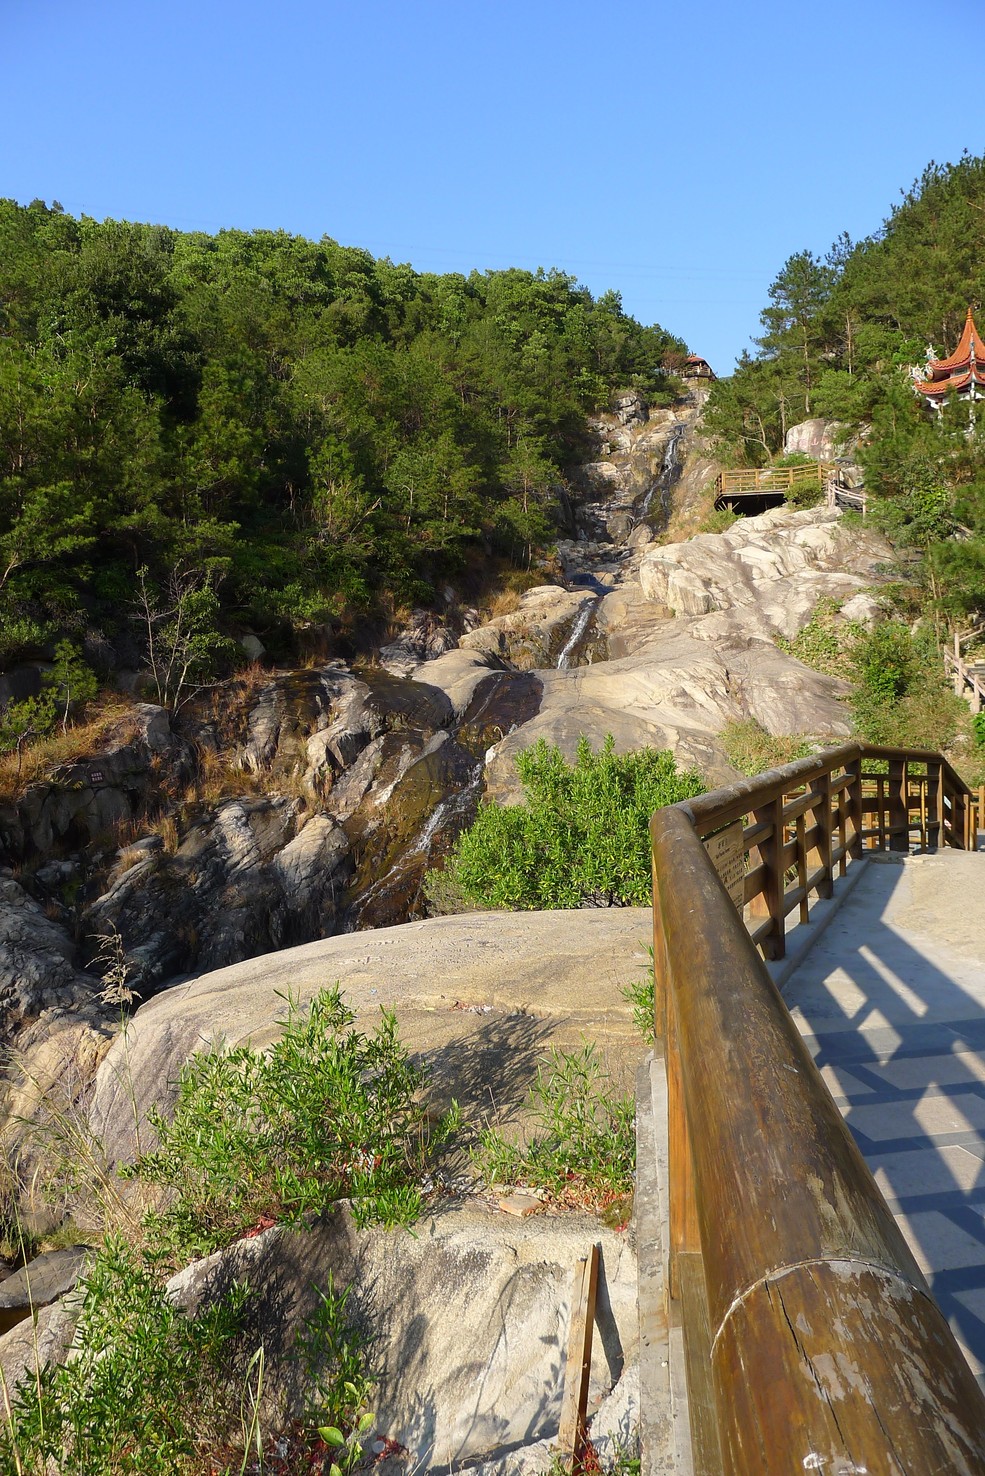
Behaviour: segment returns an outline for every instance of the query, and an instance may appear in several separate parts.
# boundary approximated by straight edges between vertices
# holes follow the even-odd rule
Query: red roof
[[[951,393],[960,393],[971,386],[972,380],[976,385],[985,387],[985,362],[980,365],[976,362],[974,366],[970,366],[963,372],[959,371],[945,378],[923,381],[915,381],[914,386],[917,391],[933,399],[942,398]]]
[[[979,335],[973,319],[972,309],[969,305],[962,335],[955,352],[947,358],[929,361],[926,368],[927,377],[936,380],[949,375],[955,370],[967,369],[973,360],[985,366],[985,343]]]

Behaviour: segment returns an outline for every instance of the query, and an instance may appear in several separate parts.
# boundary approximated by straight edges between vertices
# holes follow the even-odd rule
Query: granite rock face
[[[299,1360],[290,1356],[293,1337],[315,1310],[319,1287],[351,1286],[347,1309],[370,1329],[386,1328],[377,1348],[380,1378],[373,1397],[374,1431],[406,1447],[411,1469],[457,1469],[492,1450],[531,1443],[557,1434],[575,1263],[594,1244],[600,1245],[604,1272],[589,1397],[593,1404],[618,1381],[637,1351],[638,1329],[635,1258],[626,1236],[604,1228],[595,1217],[572,1215],[515,1220],[481,1207],[444,1210],[417,1224],[413,1237],[405,1231],[358,1230],[343,1207],[310,1231],[295,1233],[274,1229],[185,1268],[167,1284],[170,1296],[186,1312],[205,1306],[237,1280],[247,1280],[254,1293],[254,1316],[267,1351],[266,1394],[271,1401],[281,1398],[296,1409],[303,1398]]]
[[[820,418],[813,418],[790,427],[786,433],[784,444],[784,455],[799,454],[808,456],[815,460],[827,462],[833,461],[843,453],[844,442],[850,428],[842,422]]]
[[[31,898],[12,876],[0,874],[0,1039],[7,1039],[22,1022],[34,1019],[50,1008],[78,1008],[89,1004],[99,987],[99,981],[74,966],[75,945],[67,930],[47,916],[38,902]]]

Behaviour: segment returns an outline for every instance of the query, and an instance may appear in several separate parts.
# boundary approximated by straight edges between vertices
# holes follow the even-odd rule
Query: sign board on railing
[[[704,843],[709,856],[725,889],[728,893],[741,916],[744,905],[744,890],[746,862],[743,840],[743,826],[740,820],[707,839]]]

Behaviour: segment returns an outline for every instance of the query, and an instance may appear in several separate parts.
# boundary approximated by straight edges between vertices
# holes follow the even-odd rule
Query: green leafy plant
[[[653,961],[653,948],[651,944],[648,948],[650,963],[646,972],[641,978],[623,988],[622,997],[633,1006],[633,1024],[647,1043],[653,1043],[655,1039],[655,983]]]
[[[191,1319],[182,1314],[166,1296],[157,1276],[123,1240],[111,1236],[96,1254],[81,1287],[82,1305],[73,1357],[62,1364],[45,1365],[38,1374],[3,1392],[0,1425],[0,1476],[40,1476],[55,1469],[63,1476],[168,1476],[190,1469],[193,1458],[222,1436],[236,1417],[236,1398],[229,1381],[217,1377],[217,1371],[242,1329],[248,1294],[241,1286]]]
[[[453,1111],[432,1122],[423,1095],[425,1073],[413,1065],[398,1038],[394,1015],[384,1012],[376,1032],[366,1036],[352,1029],[355,1017],[335,988],[323,990],[304,1012],[291,1002],[282,1035],[265,1053],[248,1047],[198,1054],[181,1071],[173,1116],[152,1112],[149,1119],[159,1138],[156,1150],[141,1156],[127,1173],[166,1191],[165,1205],[148,1216],[147,1231],[160,1257],[173,1260],[207,1254],[263,1220],[300,1226],[341,1198],[351,1199],[358,1223],[408,1224],[421,1212],[420,1182],[433,1150],[453,1132],[458,1118]]]
[[[554,1046],[539,1071],[526,1103],[536,1131],[524,1147],[509,1143],[497,1128],[484,1131],[475,1154],[476,1167],[488,1182],[524,1183],[545,1188],[558,1197],[569,1197],[578,1202],[601,1204],[632,1189],[635,1170],[635,1106],[632,1098],[618,1096],[592,1042],[568,1055]]]
[[[446,866],[446,875],[466,899],[485,907],[523,910],[577,907],[587,902],[605,905],[649,905],[652,876],[647,823],[654,809],[703,792],[701,777],[691,771],[679,772],[670,752],[649,749],[618,756],[610,735],[597,754],[585,737],[579,740],[575,765],[568,764],[560,749],[541,740],[517,756],[516,767],[524,788],[524,803],[514,806],[486,805],[458,842]]]

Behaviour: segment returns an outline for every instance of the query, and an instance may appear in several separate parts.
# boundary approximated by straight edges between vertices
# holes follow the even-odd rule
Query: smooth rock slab
[[[374,1432],[408,1447],[408,1469],[455,1468],[493,1452],[523,1447],[557,1434],[575,1266],[594,1242],[602,1248],[602,1271],[589,1399],[594,1405],[616,1384],[637,1343],[636,1261],[627,1236],[606,1229],[592,1216],[565,1215],[521,1220],[472,1207],[442,1210],[409,1231],[357,1230],[343,1208],[308,1232],[274,1229],[188,1267],[167,1285],[177,1303],[189,1311],[223,1292],[236,1279],[247,1281],[257,1294],[253,1336],[265,1342],[268,1398],[296,1406],[304,1397],[300,1364],[290,1356],[294,1338],[317,1304],[317,1288],[352,1286],[347,1309],[375,1336],[369,1359],[381,1372],[373,1398]]]

